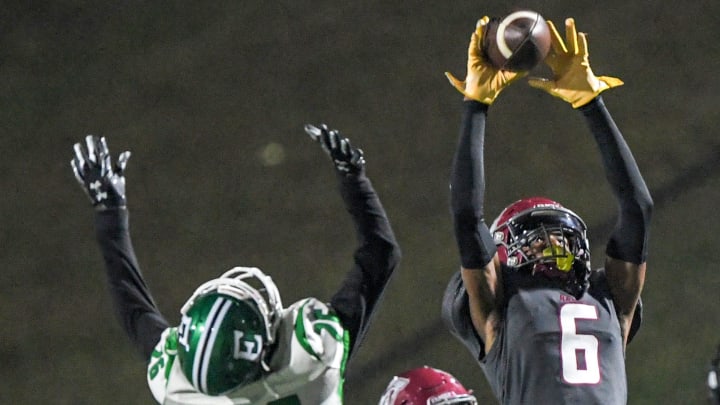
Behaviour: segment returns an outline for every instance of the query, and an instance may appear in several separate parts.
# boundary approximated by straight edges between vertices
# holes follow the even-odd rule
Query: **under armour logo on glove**
[[[81,187],[90,198],[94,206],[99,210],[122,207],[126,205],[124,172],[130,155],[128,151],[121,153],[115,166],[112,165],[107,145],[104,137],[100,138],[89,134],[85,140],[85,145],[77,142],[74,146],[75,157],[70,161],[75,176]]]
[[[107,199],[108,195],[106,191],[102,191],[102,183],[101,183],[97,180],[91,184],[90,183],[90,188],[95,194],[95,198],[92,200],[95,201],[100,202],[106,199]]]
[[[364,168],[365,162],[362,150],[351,146],[349,139],[342,137],[337,130],[330,130],[324,123],[319,128],[309,124],[304,126],[306,133],[315,141],[319,142],[322,148],[331,158],[337,170],[343,173],[358,173]]]

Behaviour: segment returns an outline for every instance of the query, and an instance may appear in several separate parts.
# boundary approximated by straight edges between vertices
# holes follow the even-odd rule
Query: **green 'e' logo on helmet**
[[[246,336],[250,339],[246,339],[245,332],[237,330],[234,331],[234,359],[243,359],[253,361],[258,360],[261,354],[263,346],[263,340],[261,335],[255,334]]]

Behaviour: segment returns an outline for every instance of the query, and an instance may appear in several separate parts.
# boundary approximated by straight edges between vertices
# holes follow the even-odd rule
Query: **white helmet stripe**
[[[222,323],[232,303],[232,302],[222,297],[218,297],[210,310],[205,323],[205,330],[201,337],[196,350],[193,365],[193,385],[200,388],[201,392],[207,392],[207,373],[210,362],[212,358],[212,351],[218,332],[219,327]]]

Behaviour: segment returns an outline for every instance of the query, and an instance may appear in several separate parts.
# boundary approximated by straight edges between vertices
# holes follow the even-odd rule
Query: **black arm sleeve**
[[[123,328],[145,360],[150,359],[151,354],[162,333],[169,325],[158,309],[144,280],[140,271],[131,241],[129,230],[128,213],[126,209],[110,209],[96,213],[96,237],[101,249],[105,263],[109,288],[113,301],[115,313]]]
[[[653,206],[653,202],[649,192],[631,152],[622,135],[605,106],[602,97],[598,97],[588,104],[580,108],[586,119],[599,147],[601,154],[606,176],[619,205],[619,218],[607,245],[606,252],[610,257],[628,262],[640,264],[646,261],[649,224]]]
[[[361,173],[344,175],[339,173],[341,194],[347,210],[351,214],[355,227],[359,245],[354,254],[354,264],[330,302],[345,327],[349,331],[351,344],[350,355],[352,355],[361,343],[366,333],[374,311],[392,274],[399,264],[401,256],[399,247],[383,207],[369,180],[361,170]]]
[[[485,127],[488,105],[474,101],[463,101],[464,108],[459,139],[451,170],[451,209],[454,226],[454,231],[463,267],[469,269],[478,269],[483,267],[491,261],[497,250],[484,219],[484,194],[485,188],[483,155]]]

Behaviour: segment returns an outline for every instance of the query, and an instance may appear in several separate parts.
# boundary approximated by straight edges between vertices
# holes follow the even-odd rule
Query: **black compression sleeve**
[[[484,151],[484,137],[488,105],[474,101],[465,101],[462,119],[460,135],[451,170],[451,208],[454,226],[454,231],[461,259],[462,266],[467,269],[478,269],[483,267],[491,261],[496,251],[496,247],[484,220],[484,194],[485,188],[483,155]]]
[[[116,315],[122,326],[134,345],[147,361],[162,333],[169,325],[158,309],[144,280],[140,271],[131,241],[129,230],[128,213],[126,209],[112,209],[97,212],[95,224],[96,228],[96,238],[101,248],[106,267],[106,273]]]
[[[362,170],[359,174],[339,175],[341,194],[347,210],[353,219],[359,245],[354,254],[354,264],[330,302],[345,328],[349,331],[351,345],[350,354],[354,353],[364,338],[377,305],[391,276],[398,265],[401,257],[400,250],[383,207],[369,180]]]
[[[585,116],[599,147],[601,154],[606,176],[619,205],[619,218],[608,243],[606,253],[613,258],[637,264],[646,262],[649,225],[653,204],[650,194],[632,154],[621,133],[604,104],[602,97],[598,97],[588,104],[579,108]]]

